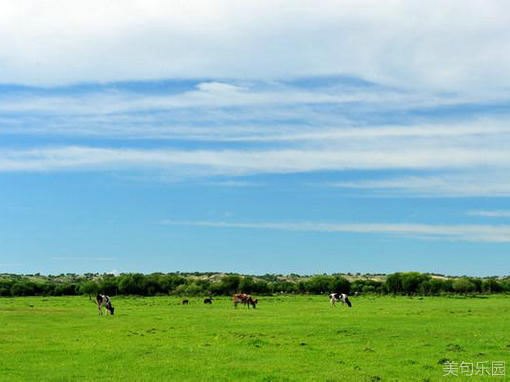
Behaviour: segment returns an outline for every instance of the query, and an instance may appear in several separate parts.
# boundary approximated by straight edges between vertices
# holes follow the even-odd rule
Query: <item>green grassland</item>
[[[263,297],[257,309],[234,308],[229,298],[219,298],[211,305],[204,305],[200,298],[191,298],[189,306],[181,306],[175,297],[113,297],[116,316],[98,316],[95,304],[86,297],[33,297],[0,299],[0,381],[90,381],[94,380],[173,381],[241,380],[260,381],[391,381],[488,380],[492,377],[444,377],[441,361],[447,359],[460,362],[503,361],[510,365],[510,296],[498,295],[485,298],[466,298],[428,297],[420,298],[367,296],[352,298],[353,308],[343,306],[331,307],[326,296],[297,296]],[[493,377],[501,381],[505,377]]]

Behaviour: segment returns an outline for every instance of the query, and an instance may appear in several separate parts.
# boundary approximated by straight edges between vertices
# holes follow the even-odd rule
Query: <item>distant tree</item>
[[[241,280],[241,278],[237,275],[225,275],[221,280],[221,284],[220,282],[222,294],[221,292],[221,294],[230,295],[238,292]]]
[[[429,294],[435,295],[439,295],[441,292],[445,292],[448,291],[449,287],[447,283],[446,283],[441,279],[433,278],[432,277],[428,283],[429,287]]]
[[[60,283],[54,287],[52,295],[57,296],[72,295],[76,295],[77,289],[76,291],[76,286],[75,284],[67,283]]]
[[[465,293],[474,292],[476,289],[476,285],[471,282],[468,278],[459,278],[453,282],[453,287],[454,291],[461,293]]]
[[[298,281],[297,283],[297,287],[298,293],[300,293],[302,294],[306,292],[306,285],[304,281]]]
[[[57,276],[28,276],[12,274],[0,274],[0,296],[72,295],[81,294],[92,296],[97,293],[105,293],[110,295],[128,294],[149,296],[163,294],[214,295],[229,295],[241,291],[247,293],[260,295],[274,293],[292,293],[323,294],[331,292],[352,293],[378,293],[436,295],[444,293],[501,293],[510,292],[510,277],[499,279],[495,277],[482,279],[473,277],[447,278],[434,278],[429,274],[423,274],[416,272],[400,272],[388,275],[384,282],[366,277],[354,279],[351,283],[341,274],[305,276],[293,275],[286,276],[276,275],[252,276],[242,276],[235,274],[227,274],[217,281],[217,273],[207,272],[181,273],[177,272],[164,274],[159,272],[146,275],[139,273],[126,273],[116,276],[109,274],[88,274],[84,275],[64,274]]]
[[[400,273],[395,273],[387,276],[384,286],[385,291],[388,293],[396,294],[398,293],[402,293],[403,289],[402,284],[402,274]]]
[[[482,280],[478,278],[469,277],[468,279],[474,286],[474,292],[482,293]]]
[[[37,288],[35,283],[31,281],[21,279],[23,280],[18,280],[12,285],[10,290],[12,296],[31,296],[36,295]]]
[[[118,277],[118,289],[121,294],[132,295],[146,295],[145,285],[145,275],[138,273],[132,273],[126,274]],[[100,285],[100,289],[104,286]]]
[[[205,294],[205,292],[201,285],[200,285],[195,282],[190,282],[192,283],[182,284],[180,285],[176,288],[175,293],[182,296],[194,296],[201,295]]]
[[[408,295],[413,295],[420,291],[424,292],[428,291],[428,283],[430,276],[416,272],[409,272],[401,274],[401,282],[402,292]]]
[[[482,283],[482,289],[484,293],[499,293],[503,291],[503,287],[497,280],[493,279],[487,279],[489,280],[484,280]]]
[[[272,282],[268,283],[267,288],[268,286],[268,292],[275,293],[295,293],[299,290],[298,289],[297,283],[293,282],[285,281],[275,281],[277,282]]]
[[[90,299],[99,293],[99,286],[97,282],[90,280],[89,280],[80,284],[78,288],[78,292],[82,294],[88,295]]]
[[[10,296],[11,294],[11,288],[15,281],[11,279],[0,279],[0,296]]]
[[[252,293],[254,289],[254,282],[252,277],[244,277],[240,279],[240,280],[238,288],[241,293]]]
[[[104,293],[108,295],[117,295],[119,292],[119,288],[118,284],[119,278],[114,276],[110,274],[106,274],[102,276],[104,277],[99,281],[99,287],[100,293]]]
[[[345,278],[341,276],[335,276],[333,277],[332,277],[329,283],[329,292],[342,293],[350,294],[351,290],[351,285],[349,281]]]
[[[316,276],[312,276],[311,278],[304,282],[305,292],[315,294],[320,294],[329,293],[331,286],[331,276],[318,275]]]
[[[510,278],[508,278],[501,280],[499,283],[501,286],[503,292],[510,292]]]
[[[383,282],[375,280],[369,279],[356,279],[351,282],[351,293],[381,293],[383,289]]]

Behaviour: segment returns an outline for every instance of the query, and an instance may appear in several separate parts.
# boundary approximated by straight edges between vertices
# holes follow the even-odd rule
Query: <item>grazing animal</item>
[[[213,300],[213,298],[208,298],[204,299],[204,304],[212,304]]]
[[[250,304],[251,304],[254,309],[255,309],[258,302],[258,299],[254,299],[250,298],[249,303]]]
[[[184,305],[188,305],[189,304],[189,300],[187,299],[185,299],[181,301],[181,304]]]
[[[241,293],[237,293],[239,294],[235,294],[232,296],[232,300],[235,308],[237,308],[237,305],[240,303],[244,305],[247,305],[249,297],[250,299],[251,297],[251,296],[247,294]]]
[[[335,306],[336,302],[340,301],[342,304],[346,304],[348,307],[352,307],[352,305],[346,294],[340,293],[331,293],[329,296],[330,302],[332,306]]]
[[[99,315],[103,314],[102,310],[102,306],[106,308],[106,314],[109,314],[114,315],[114,308],[111,303],[109,296],[108,296],[104,294],[102,295],[98,294],[96,298],[96,303],[97,301]]]
[[[256,308],[256,304],[258,303],[258,299],[253,299],[251,295],[242,293],[238,293],[240,294],[235,294],[232,296],[232,300],[235,308],[237,308],[237,305],[240,303],[247,306],[249,308],[250,304],[253,308]]]

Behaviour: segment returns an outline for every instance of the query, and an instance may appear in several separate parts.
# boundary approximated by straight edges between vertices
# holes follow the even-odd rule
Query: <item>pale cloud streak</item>
[[[480,150],[451,147],[382,147],[378,145],[371,147],[347,147],[339,148],[331,147],[292,149],[258,150],[187,150],[98,148],[77,146],[22,150],[0,150],[0,172],[25,171],[84,170],[94,170],[150,168],[172,170],[179,174],[187,174],[191,176],[227,175],[234,176],[268,173],[310,172],[324,170],[408,169],[458,169],[488,166],[508,169],[510,154],[507,150]]]
[[[473,211],[469,211],[467,214],[471,216],[477,216],[493,218],[510,218],[510,210],[477,210]]]
[[[399,86],[472,91],[508,87],[510,60],[509,4],[498,0],[488,2],[452,0],[446,4],[442,1],[396,1],[354,0],[312,2],[307,0],[286,1],[250,0],[240,3],[232,0],[171,2],[160,0],[108,1],[92,0],[84,4],[54,0],[39,2],[22,0],[14,2],[3,1],[0,16],[0,60],[2,67],[0,82],[60,84],[78,82],[97,82],[136,79],[175,78],[281,78],[287,76],[346,74]]]
[[[169,110],[193,108],[252,107],[261,108],[269,105],[273,109],[283,106],[318,105],[322,104],[341,105],[363,104],[367,107],[390,107],[396,110],[462,105],[483,102],[510,102],[510,96],[507,91],[480,92],[475,94],[454,92],[442,93],[420,90],[410,90],[382,86],[371,83],[354,86],[343,83],[338,79],[332,80],[330,84],[315,88],[299,86],[292,82],[278,81],[208,81],[195,83],[194,88],[173,93],[172,85],[168,84],[165,92],[161,94],[138,92],[112,88],[101,89],[100,83],[85,92],[73,93],[72,87],[61,89],[67,89],[67,94],[53,94],[48,90],[44,94],[44,88],[34,88],[31,92],[27,90],[19,93],[13,92],[0,98],[0,112],[9,113],[46,113],[63,116],[84,115],[84,114],[97,116],[120,113],[160,110]]]
[[[58,115],[89,114],[108,114],[126,112],[189,108],[195,108],[256,106],[260,107],[266,105],[274,106],[312,104],[337,104],[362,103],[369,105],[383,105],[401,108],[438,106],[480,101],[480,96],[469,96],[453,94],[440,96],[429,92],[411,92],[389,88],[350,88],[346,86],[332,86],[313,89],[292,86],[279,81],[263,82],[251,82],[241,86],[234,82],[224,82],[210,81],[197,83],[194,89],[184,91],[173,94],[143,94],[120,90],[97,91],[92,90],[84,94],[68,94],[64,95],[36,94],[11,95],[0,99],[0,112],[27,112],[52,113]],[[504,92],[488,99],[484,94],[484,101],[496,99],[510,99]],[[169,85],[167,91],[173,88]]]
[[[476,242],[510,243],[510,225],[443,225],[403,223],[399,224],[391,223],[332,223],[310,222],[235,222],[213,221],[181,221],[163,220],[158,224],[173,226],[188,226],[218,228],[265,229],[271,230],[317,232],[371,234],[415,238],[425,240],[442,240]]]
[[[355,181],[341,182],[332,182],[322,185],[324,186],[345,189],[352,189],[365,190],[372,193],[372,195],[392,196],[399,195],[409,195],[421,197],[471,197],[475,196],[504,197],[510,196],[510,177],[507,170],[501,168],[501,171],[493,171],[488,174],[475,172],[442,174],[431,176],[409,176],[397,178],[368,179]]]

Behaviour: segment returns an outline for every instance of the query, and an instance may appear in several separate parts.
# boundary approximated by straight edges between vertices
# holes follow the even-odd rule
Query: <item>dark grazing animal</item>
[[[250,303],[255,310],[257,303],[258,305],[258,299],[254,299],[250,298],[250,300],[248,301],[249,305]]]
[[[342,304],[346,304],[348,307],[352,307],[352,305],[346,294],[340,293],[331,293],[329,296],[330,302],[332,306],[335,306],[336,302],[340,301]]]
[[[204,304],[212,304],[213,300],[212,296],[211,298],[208,298],[204,299]]]
[[[102,295],[98,294],[96,297],[96,303],[97,301],[99,315],[103,314],[102,310],[102,306],[106,308],[106,312],[107,316],[109,314],[114,315],[114,308],[111,303],[109,296],[108,296],[104,294]]]
[[[183,299],[181,302],[182,305],[186,305],[189,304],[189,300],[187,299]]]

